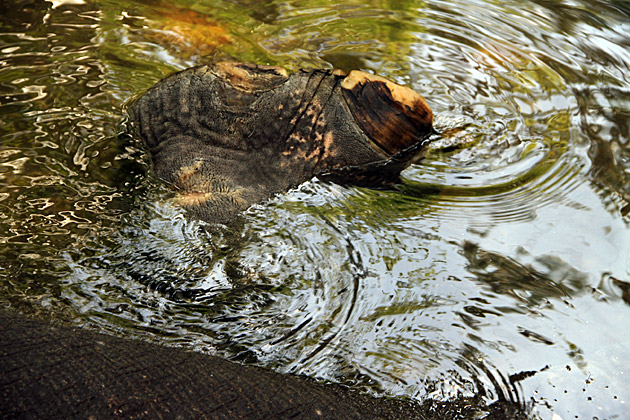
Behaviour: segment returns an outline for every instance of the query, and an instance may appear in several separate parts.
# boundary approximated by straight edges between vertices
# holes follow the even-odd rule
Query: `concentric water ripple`
[[[0,301],[2,305],[55,317],[117,334],[182,346],[276,369],[344,383],[370,392],[441,398],[485,392],[489,401],[514,392],[510,379],[521,378],[520,398],[535,400],[534,409],[541,418],[626,418],[628,413],[627,350],[630,338],[623,328],[629,314],[630,112],[630,10],[624,1],[443,1],[421,2],[234,1],[158,3],[17,0],[0,4]],[[190,219],[172,203],[172,191],[151,177],[149,160],[138,141],[118,133],[126,102],[174,70],[217,59],[230,59],[282,65],[291,70],[306,67],[357,68],[386,76],[421,93],[435,111],[437,135],[425,160],[402,173],[402,183],[391,190],[352,188],[312,181],[247,211],[239,228],[208,226]]]

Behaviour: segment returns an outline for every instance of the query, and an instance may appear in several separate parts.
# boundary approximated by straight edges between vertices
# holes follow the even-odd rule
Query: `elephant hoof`
[[[165,78],[132,103],[128,112],[134,131],[147,143],[157,176],[173,186],[179,192],[176,201],[198,217],[212,222],[228,222],[248,206],[315,177],[325,177],[339,182],[369,185],[376,182],[397,180],[401,170],[422,157],[432,133],[432,111],[420,94],[384,78],[356,70],[346,74],[339,70],[302,70],[290,75],[284,68],[243,63],[219,62],[182,71]]]

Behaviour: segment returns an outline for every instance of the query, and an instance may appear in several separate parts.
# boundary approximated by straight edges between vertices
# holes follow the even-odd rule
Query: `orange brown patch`
[[[162,10],[156,10],[156,17],[149,17],[152,28],[158,30],[149,35],[159,43],[170,49],[175,48],[185,57],[196,55],[205,55],[213,52],[218,46],[232,42],[227,30],[215,22],[205,14],[188,9],[174,9],[170,7]]]
[[[247,91],[270,89],[285,82],[289,77],[286,69],[276,66],[255,65],[247,63],[229,62],[219,62],[214,65],[213,70],[216,75],[221,78],[230,82],[231,85],[240,89]]]
[[[393,155],[414,145],[431,134],[433,117],[432,111],[422,96],[410,89],[390,81],[382,77],[354,70],[342,81],[341,86],[344,98],[355,120],[364,133],[381,149],[389,154]]]

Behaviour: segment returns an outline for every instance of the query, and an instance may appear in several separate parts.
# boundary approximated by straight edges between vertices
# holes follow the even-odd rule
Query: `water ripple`
[[[524,395],[540,399],[541,416],[618,418],[628,398],[627,380],[617,375],[627,363],[628,338],[618,332],[628,314],[627,281],[629,264],[630,134],[628,9],[622,1],[533,1],[332,2],[234,0],[173,5],[141,2],[35,2],[39,7],[24,5],[0,12],[0,298],[3,304],[48,313],[107,331],[223,355],[227,358],[341,382],[372,392],[442,398],[485,392],[514,397],[511,380],[522,372],[539,372],[523,381]],[[247,211],[239,230],[193,222],[170,202],[172,192],[151,177],[146,154],[135,140],[116,133],[126,101],[172,71],[217,58],[285,65],[289,70],[305,67],[357,68],[386,76],[423,94],[435,112],[437,135],[425,160],[402,173],[403,183],[390,191],[350,188],[313,181]],[[174,26],[187,22],[188,37],[174,44]]]

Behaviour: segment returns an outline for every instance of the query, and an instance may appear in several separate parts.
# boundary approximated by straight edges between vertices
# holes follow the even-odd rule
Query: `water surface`
[[[179,1],[169,5],[153,1],[13,0],[0,4],[0,301],[3,306],[120,335],[188,348],[270,368],[340,382],[378,394],[444,398],[486,391],[489,401],[511,392],[534,402],[534,413],[544,419],[623,419],[630,415],[629,371],[630,263],[630,9],[624,1],[344,1]],[[343,187],[314,180],[247,211],[239,229],[203,226],[172,204],[172,192],[151,176],[150,161],[140,141],[120,133],[125,104],[164,76],[183,68],[220,59],[231,59],[284,66],[291,71],[304,67],[359,69],[383,75],[423,94],[435,112],[438,135],[427,159],[403,172],[403,184],[389,191]],[[511,386],[509,377],[530,371],[536,373]]]

